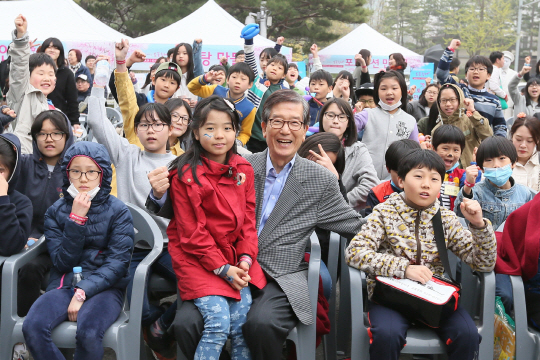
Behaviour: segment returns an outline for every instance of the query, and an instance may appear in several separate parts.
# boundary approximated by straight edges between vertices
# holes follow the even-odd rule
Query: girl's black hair
[[[50,120],[57,129],[65,134],[66,142],[72,135],[71,131],[66,118],[64,114],[59,111],[55,110],[48,110],[40,113],[35,119],[32,125],[31,130],[31,135],[33,140],[36,141],[37,134],[40,132],[43,126],[43,122],[46,120]]]
[[[199,130],[206,123],[209,113],[213,110],[223,112],[227,114],[231,117],[233,128],[236,132],[239,128],[239,116],[232,100],[223,98],[217,95],[213,95],[200,101],[195,108],[193,115],[193,119],[189,126],[191,131]],[[205,155],[205,151],[199,140],[193,137],[193,142],[190,148],[185,153],[178,157],[169,164],[169,170],[177,169],[179,180],[190,168],[194,180],[199,185],[201,185],[197,177],[196,172],[197,166]],[[231,154],[237,154],[237,146],[235,141],[225,160],[226,165],[229,161]],[[184,165],[188,166],[184,169]]]
[[[385,158],[386,166],[389,170],[397,171],[400,163],[403,157],[413,150],[417,149],[421,149],[419,143],[413,140],[409,139],[403,139],[392,142],[388,148],[385,154]]]
[[[500,136],[492,136],[483,140],[478,148],[476,156],[477,164],[479,166],[483,169],[483,163],[486,159],[490,159],[498,157],[503,155],[508,157],[511,161],[512,164],[515,164],[517,160],[517,151],[515,147],[511,141],[507,139]]]
[[[259,60],[264,57],[271,59],[279,53],[273,48],[269,48],[271,47],[263,49],[259,56]]]
[[[389,59],[391,56],[396,62],[396,67],[401,67],[402,70],[405,70],[407,67],[407,63],[404,57],[401,53],[393,53],[389,55]]]
[[[424,88],[421,93],[419,97],[419,104],[425,107],[429,105],[425,97],[425,95],[427,91],[430,87],[434,87],[438,89],[436,90],[439,90],[439,85],[437,84],[430,84]]]
[[[177,61],[177,57],[180,47],[185,47],[187,53],[189,58],[187,65],[187,74],[186,83],[188,83],[195,77],[194,74],[194,66],[193,53],[193,49],[191,45],[187,43],[179,43],[174,49],[173,62],[178,63]]]
[[[440,174],[441,178],[441,184],[444,179],[446,172],[446,168],[444,162],[440,156],[435,152],[431,150],[417,149],[418,150],[413,150],[402,158],[401,162],[398,168],[398,177],[404,180],[406,176],[411,170],[415,169],[419,169],[426,168],[430,170],[434,170]]]
[[[193,118],[193,117],[190,105],[188,104],[186,100],[179,98],[171,98],[165,102],[165,106],[169,111],[172,114],[173,111],[178,108],[183,107],[185,108],[188,114],[190,124]],[[186,130],[184,134],[178,138],[178,139],[181,144],[184,140],[189,138],[192,132],[190,126],[188,125]]]
[[[436,150],[439,145],[444,144],[455,144],[460,146],[462,153],[465,147],[465,137],[462,130],[455,126],[446,124],[441,126],[434,131],[431,142],[434,150]]]
[[[156,63],[152,65],[150,69],[150,72],[147,74],[145,82],[142,88],[143,89],[147,87],[147,86],[152,84],[151,74],[152,70],[157,70],[160,64],[158,63]]]
[[[9,170],[9,174],[8,179],[12,176],[16,165],[17,158],[17,154],[13,147],[13,145],[4,138],[0,136],[0,163],[5,166]]]
[[[439,111],[438,106],[432,106],[428,115],[428,120],[427,124],[426,133],[425,135],[429,135],[432,133],[433,129],[437,124],[439,115]]]
[[[29,70],[31,74],[34,70],[36,68],[43,65],[47,65],[51,66],[54,69],[55,75],[57,71],[57,67],[56,64],[52,58],[48,55],[44,53],[34,53],[36,54],[31,54],[29,58]]]
[[[357,140],[358,135],[353,113],[350,104],[346,101],[340,98],[330,98],[324,105],[321,109],[318,120],[319,124],[319,132],[325,132],[323,121],[324,115],[332,104],[336,104],[341,111],[348,117],[348,122],[347,127],[343,135],[344,142],[343,146],[347,147],[353,145]]]
[[[524,94],[526,101],[526,106],[530,106],[531,104],[531,99],[530,95],[528,91],[529,87],[534,84],[540,85],[540,78],[531,76],[530,78],[525,85]]]
[[[51,37],[43,41],[42,44],[38,50],[38,52],[45,53],[45,50],[52,45],[52,46],[56,48],[60,51],[59,56],[56,61],[56,65],[59,70],[65,66],[66,66],[65,51],[62,42],[57,38]]]
[[[408,93],[407,92],[407,87],[404,76],[399,72],[394,70],[390,70],[385,72],[381,71],[374,76],[374,89],[373,94],[375,105],[376,103],[378,107],[379,100],[380,100],[378,91],[381,83],[383,79],[390,78],[396,78],[400,86],[402,94],[401,101],[401,108],[403,111],[407,111],[407,103],[408,105],[407,97]]]
[[[354,104],[356,103],[355,92],[353,91],[353,87],[354,87],[356,83],[352,74],[345,70],[341,70],[343,71],[339,72],[335,79],[333,83],[333,89],[335,89],[337,80],[341,78],[345,79],[349,81],[350,97],[352,101],[353,105]]]
[[[336,154],[336,159],[334,166],[339,175],[341,176],[345,168],[345,151],[338,136],[332,133],[320,132],[309,137],[303,142],[297,153],[300,157],[307,158],[310,154],[309,150],[311,150],[320,155],[320,151],[318,145],[320,144],[325,152],[331,152]]]
[[[159,121],[166,123],[170,128],[171,124],[171,115],[169,109],[165,105],[158,103],[148,103],[141,106],[135,117],[134,122],[134,130],[136,131],[138,125],[143,118],[149,122],[153,123]]]
[[[510,138],[513,138],[514,135],[520,127],[525,126],[530,133],[537,147],[540,147],[540,113],[536,113],[534,117],[529,115],[523,118],[518,117],[514,122],[511,128],[510,133]]]

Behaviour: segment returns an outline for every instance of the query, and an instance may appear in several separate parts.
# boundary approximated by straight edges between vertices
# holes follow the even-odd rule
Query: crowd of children
[[[115,44],[115,67],[107,86],[119,106],[123,120],[122,134],[107,120],[105,88],[93,82],[95,63],[109,59],[105,55],[87,56],[83,65],[81,51],[72,48],[65,59],[63,44],[56,37],[45,40],[37,53],[31,54],[27,19],[19,14],[12,34],[7,105],[0,107],[0,256],[13,256],[44,235],[48,250],[18,271],[18,316],[26,316],[23,328],[26,343],[14,346],[14,360],[28,360],[26,346],[36,360],[65,358],[51,339],[51,329],[64,321],[78,322],[76,359],[102,359],[102,335],[120,314],[125,295],[130,302],[135,271],[151,250],[144,242],[134,243],[133,221],[125,202],[144,209],[148,198],[159,204],[166,192],[174,213],[171,220],[152,214],[164,238],[164,249],[150,270],[177,284],[182,301],[192,300],[204,319],[204,330],[194,358],[218,360],[228,336],[232,338],[232,359],[252,359],[241,329],[252,304],[251,290],[264,288],[268,279],[258,262],[258,229],[253,167],[242,155],[266,150],[266,103],[272,94],[288,88],[304,96],[303,110],[310,130],[297,154],[319,164],[334,174],[346,204],[367,218],[367,223],[348,245],[345,256],[348,265],[366,271],[368,298],[372,296],[375,276],[393,276],[427,283],[435,275],[443,275],[444,269],[435,247],[436,218],[441,218],[447,247],[476,271],[497,271],[497,291],[509,313],[513,305],[508,275],[515,271],[516,257],[527,257],[505,226],[501,255],[493,232],[520,211],[532,211],[540,184],[540,160],[537,150],[540,143],[540,79],[530,74],[531,64],[527,64],[507,82],[508,95],[491,78],[500,76],[506,55],[495,51],[489,59],[475,54],[465,63],[466,85],[459,80],[460,61],[453,56],[461,42],[455,38],[445,50],[436,70],[438,83],[428,81],[417,101],[410,101],[405,72],[408,64],[401,53],[390,54],[389,68],[369,77],[370,52],[363,48],[356,57],[357,71],[341,71],[335,78],[321,66],[316,43],[310,47],[314,65],[309,76],[299,77],[298,66],[279,53],[285,39],[279,37],[274,48],[263,49],[256,60],[254,40],[259,26],[251,24],[243,29],[244,49],[237,52],[232,66],[225,57],[204,73],[201,57],[203,40],[178,44],[152,66],[144,85],[139,88],[129,68],[147,60],[140,50],[131,51],[127,39]],[[398,359],[410,324],[405,315],[369,300],[371,359]],[[174,337],[169,333],[178,303],[154,306],[145,293],[142,312],[143,337],[159,359],[174,359]],[[472,319],[460,305],[436,331],[446,343],[449,359],[473,359],[481,341]],[[538,328],[538,250],[525,266],[528,314]],[[303,123],[271,118],[275,131],[299,131]],[[86,114],[86,129],[93,133],[94,142],[78,141],[79,112]],[[316,228],[323,252],[323,263],[328,263],[329,230]],[[327,299],[333,287],[325,265],[321,264],[322,292]],[[509,130],[502,109],[512,103],[514,119]],[[71,285],[80,267],[83,280]],[[527,78],[523,94],[517,88],[522,78]],[[73,110],[74,97],[78,97],[79,111]],[[42,296],[42,282],[48,278],[48,286]]]

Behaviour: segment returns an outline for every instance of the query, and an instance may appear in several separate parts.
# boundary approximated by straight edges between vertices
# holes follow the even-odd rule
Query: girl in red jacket
[[[193,300],[205,320],[203,335],[197,348],[195,359],[218,359],[228,336],[232,336],[232,359],[251,359],[250,352],[245,342],[241,328],[244,323],[252,301],[249,283],[260,289],[267,284],[262,270],[256,260],[258,248],[255,213],[254,171],[249,163],[237,154],[235,139],[240,119],[232,101],[215,95],[201,101],[196,107],[190,127],[193,132],[193,145],[187,152],[172,163],[169,179],[171,185],[170,194],[175,215],[168,226],[169,247],[182,301]]]

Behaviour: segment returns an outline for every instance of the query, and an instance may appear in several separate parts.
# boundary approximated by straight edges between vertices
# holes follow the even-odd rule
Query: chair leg
[[[316,343],[315,324],[307,326],[300,323],[297,328],[298,334],[296,345],[296,350],[297,360],[314,360],[316,357]]]
[[[351,314],[350,285],[349,271],[345,261],[342,261],[340,281],[340,301],[339,312],[337,322],[337,350],[338,354],[343,355],[347,354],[347,351],[349,346],[351,323]],[[340,260],[344,260],[344,254],[346,247],[346,239],[342,237],[342,241],[340,249]]]

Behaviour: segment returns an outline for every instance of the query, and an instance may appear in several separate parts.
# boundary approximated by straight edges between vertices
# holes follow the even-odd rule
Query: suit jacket
[[[297,156],[281,194],[258,239],[259,251],[257,259],[263,270],[277,282],[286,295],[296,315],[303,324],[309,325],[314,323],[310,305],[307,278],[308,263],[304,261],[304,254],[311,235],[317,226],[323,229],[333,231],[350,238],[357,234],[365,221],[347,203],[340,192],[338,182],[333,174],[316,163]],[[266,171],[267,150],[245,157],[252,164],[255,175],[256,209],[257,231],[259,226],[262,209]],[[171,218],[170,200],[169,198],[157,215]],[[147,207],[154,212],[151,205],[152,201],[147,201]]]

